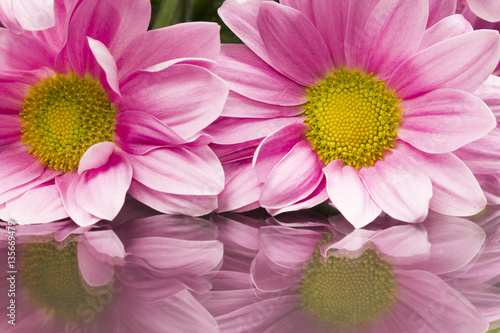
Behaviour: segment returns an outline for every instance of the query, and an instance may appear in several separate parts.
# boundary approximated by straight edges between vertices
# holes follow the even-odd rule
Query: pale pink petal
[[[115,143],[105,141],[107,142],[101,142],[93,145],[85,151],[80,160],[78,170],[78,175],[82,175],[85,171],[99,168],[107,164],[110,157],[113,153],[115,148]]]
[[[251,264],[250,273],[252,277],[253,282],[258,290],[266,292],[272,292],[284,290],[292,286],[300,281],[300,277],[296,275],[282,275],[273,270],[268,264],[269,260],[263,251],[260,251],[254,259]]]
[[[406,316],[398,316],[401,325],[397,331],[407,330],[409,326],[417,328],[425,327],[427,333],[440,333],[444,332],[465,333],[481,333],[486,331],[488,327],[488,322],[459,294],[447,284],[433,274],[425,271],[415,270],[411,271],[399,270],[394,270],[398,280],[398,303],[394,307],[396,314],[405,308],[409,309]],[[397,309],[401,306],[401,310]]]
[[[429,0],[429,14],[428,27],[432,26],[444,18],[454,14],[456,12],[457,0]]]
[[[359,256],[366,250],[365,248],[367,244],[370,240],[376,233],[376,231],[364,229],[358,228],[360,229],[355,229],[350,233],[338,241],[334,241],[327,244],[321,246],[320,250],[321,255],[325,257],[332,256],[345,256],[349,255],[350,258],[354,258]],[[330,253],[332,252],[328,250],[339,250],[336,254],[336,252]],[[346,253],[346,251],[351,252],[353,253]]]
[[[487,174],[500,172],[500,128],[496,128],[482,138],[466,145],[452,153],[461,159],[474,174]]]
[[[108,284],[113,279],[114,273],[114,266],[107,262],[100,260],[93,255],[93,251],[89,248],[93,247],[87,242],[85,235],[81,235],[79,240],[77,249],[78,261],[80,272],[86,283],[93,287],[102,286]]]
[[[381,209],[377,205],[370,196],[366,187],[355,168],[348,166],[344,166],[342,160],[336,160],[331,162],[322,169],[326,179],[327,186],[326,186],[330,199],[336,208],[357,228],[363,227],[375,219],[381,213]]]
[[[202,132],[214,138],[213,142],[217,144],[231,144],[260,139],[266,137],[280,129],[286,126],[297,123],[302,123],[305,118],[303,117],[275,117],[267,119],[243,118],[221,117]]]
[[[0,114],[0,146],[4,146],[21,140],[21,131],[22,130],[21,123],[18,116],[10,115],[6,115]]]
[[[500,205],[500,173],[485,175],[475,175],[484,192],[484,194],[487,200],[488,205]]]
[[[323,237],[323,234],[317,231],[304,229],[296,229],[278,226],[265,226],[260,228],[259,233],[259,240],[263,251],[270,260],[281,266],[294,269],[308,261]]]
[[[18,196],[29,190],[39,186],[43,184],[48,183],[56,178],[62,174],[51,169],[45,169],[40,176],[37,177],[32,180],[25,183],[17,186],[0,194],[0,202],[5,202]]]
[[[283,6],[273,2],[262,4],[257,20],[257,24],[266,50],[270,58],[267,62],[282,73],[296,82],[305,86],[314,85],[320,80],[324,78],[327,73],[331,73],[333,66],[328,48],[325,42],[313,24],[300,12],[289,7]]]
[[[470,216],[478,213],[483,209],[486,204],[486,199],[477,181],[472,173],[463,162],[451,153],[438,155],[421,153],[416,157],[419,162],[420,166],[429,177],[432,183],[433,193],[429,207],[433,210],[443,214],[459,216]]]
[[[429,47],[447,39],[467,33],[473,31],[473,27],[462,15],[456,14],[455,15],[447,16],[425,31],[422,41],[420,45],[419,50],[425,49]],[[432,1],[435,2],[443,2],[443,0]],[[444,0],[447,1],[452,2],[454,1]]]
[[[284,106],[259,102],[245,97],[233,91],[230,91],[225,105],[221,115],[226,117],[245,118],[271,118],[290,117],[297,116],[303,113],[304,109],[300,106]]]
[[[87,37],[88,42],[91,52],[102,69],[104,73],[104,77],[101,76],[101,85],[105,82],[118,97],[121,98],[120,88],[119,87],[117,67],[115,60],[105,45],[101,42],[97,40]],[[110,98],[114,101],[114,96]]]
[[[322,167],[322,163],[308,141],[302,140],[297,143],[290,151],[272,170],[266,180],[262,189],[260,200],[261,205],[266,208],[280,208],[294,203],[305,198],[315,190],[323,178]]]
[[[77,174],[69,172],[55,179],[56,185],[59,191],[62,202],[69,216],[77,225],[82,226],[86,226],[93,225],[101,219],[93,215],[79,205],[76,199],[76,189],[80,178]]]
[[[138,156],[134,155],[129,156],[134,171],[134,179],[154,190],[158,191],[184,195],[217,195],[222,191],[224,184],[224,176],[222,167],[215,154],[206,146],[201,147],[187,148],[162,148],[153,150],[143,155]]]
[[[229,163],[246,159],[252,159],[256,150],[262,139],[253,140],[237,144],[225,145],[210,144],[210,148],[216,153],[222,163]]]
[[[137,0],[132,2],[124,0],[88,0],[79,3],[72,15],[68,25],[67,50],[70,61],[73,69],[78,75],[82,77],[89,71],[95,73],[95,66],[87,40],[85,36],[99,41],[107,47],[113,57],[118,58],[128,43],[147,30],[151,13],[151,5],[149,1],[145,0]],[[91,16],[92,20],[88,20]]]
[[[251,164],[251,159],[246,159],[246,160],[225,164],[223,166],[225,177],[225,185],[224,190],[218,195],[218,205],[217,212],[233,211],[235,210],[258,202],[263,184],[258,180]]]
[[[115,152],[111,154],[107,163],[99,168],[86,171],[81,177],[76,188],[76,200],[79,205],[93,215],[104,219],[111,220],[116,216],[123,205],[128,188],[129,188],[132,177],[132,167],[129,161],[122,153]]]
[[[69,217],[63,205],[56,186],[54,185],[47,185],[45,186],[40,186],[27,191],[20,196],[7,202],[6,207],[11,218],[19,224],[25,224],[46,223]]]
[[[181,214],[193,216],[200,216],[205,215],[213,211],[217,208],[217,195],[178,195],[156,191],[136,181],[132,181],[129,192],[132,196],[141,202],[161,212],[169,214]]]
[[[186,139],[196,134],[215,120],[221,113],[228,93],[228,89],[223,81],[206,69],[197,66],[182,64],[177,64],[169,67],[159,72],[143,72],[135,76],[121,87],[123,98],[119,106],[121,111],[135,110],[150,113],[170,127],[181,136]]]
[[[487,21],[496,22],[500,21],[500,3],[495,0],[465,0],[470,9],[474,14]]]
[[[495,75],[490,75],[486,81],[472,94],[480,98],[489,106],[496,118],[498,123],[500,121],[500,98],[498,94],[500,90],[500,77]]]
[[[431,246],[431,257],[426,261],[414,266],[415,269],[423,270],[431,272],[435,274],[442,274],[451,272],[461,268],[471,261],[479,252],[482,248],[485,240],[485,233],[481,227],[474,223],[467,220],[455,217],[432,214],[424,224],[426,228]]]
[[[459,90],[449,89],[438,89],[412,99],[406,100],[401,104],[403,120],[398,132],[399,137],[420,150],[430,153],[447,153],[475,140],[482,138],[496,126],[496,121],[491,111],[483,101],[471,94]]]
[[[432,46],[420,52],[400,65],[386,82],[388,86],[396,89],[397,96],[404,100],[411,98],[435,89],[444,88],[458,89],[472,92],[480,86],[494,70],[500,59],[500,38],[497,31],[483,30],[478,30],[448,39]],[[460,53],[460,57],[454,56]],[[451,57],[455,61],[450,61]]]
[[[381,0],[371,13],[360,37],[357,53],[357,67],[362,68],[368,72],[373,72],[379,75],[381,79],[387,78],[394,70],[397,67],[416,52],[422,39],[427,21],[428,11],[428,0],[409,1],[403,0]]]
[[[139,35],[129,43],[123,52],[117,63],[121,80],[125,79],[129,75],[138,70],[145,69],[151,66],[170,60],[180,58],[203,58],[216,60],[220,47],[219,26],[212,22],[187,22],[160,29],[151,30]],[[157,46],[162,44],[162,48]],[[140,48],[141,52],[137,52]]]
[[[42,163],[28,153],[28,147],[21,143],[15,143],[4,148],[0,152],[0,176],[2,180],[0,187],[0,193],[3,193],[16,187],[27,183],[42,175],[45,169]]]
[[[47,29],[52,27],[55,25],[54,4],[54,0],[2,0],[0,3],[0,19],[3,25],[8,28],[17,33],[20,33],[24,30],[30,31]]]
[[[221,48],[221,53],[218,60],[217,74],[226,81],[230,89],[250,99],[261,102],[276,105],[289,106],[300,105],[307,101],[307,93],[304,87],[287,78],[279,73],[256,55],[245,45],[233,44],[223,44]]]
[[[273,169],[280,160],[284,158],[297,143],[305,138],[305,131],[307,130],[308,126],[304,124],[293,124],[278,130],[264,139],[257,149],[253,162],[253,166],[260,181],[264,182]]]
[[[376,161],[373,167],[362,168],[359,172],[361,178],[366,185],[371,196],[377,205],[385,212],[394,218],[407,222],[420,222],[424,220],[427,214],[430,199],[432,195],[432,187],[430,179],[419,167],[415,162],[408,160],[409,152],[407,151],[413,149],[400,142],[397,147],[390,152],[386,154],[383,161]]]

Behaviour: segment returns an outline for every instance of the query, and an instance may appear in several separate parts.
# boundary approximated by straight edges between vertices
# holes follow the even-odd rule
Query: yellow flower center
[[[359,328],[370,323],[388,310],[395,300],[396,292],[396,285],[392,266],[381,259],[373,249],[367,249],[359,258],[329,257],[325,260],[321,255],[318,248],[311,258],[301,282],[300,293],[303,297],[303,308],[307,309],[316,317],[327,325],[339,329]]]
[[[69,75],[57,74],[53,77],[48,76],[38,84],[31,86],[29,92],[24,98],[23,109],[20,114],[22,125],[22,142],[30,147],[29,152],[40,160],[46,167],[54,170],[73,171],[78,168],[79,162],[85,151],[96,143],[107,141],[113,141],[115,111],[108,100],[105,92],[97,82],[88,77],[82,78],[73,73]]]
[[[102,311],[103,306],[111,301],[113,281],[105,286],[97,288],[84,286],[84,281],[80,274],[77,255],[77,241],[72,241],[62,248],[54,241],[49,242],[21,244],[21,263],[20,274],[22,287],[26,290],[29,298],[34,304],[49,311],[53,311],[54,317],[70,320],[93,318],[97,312]],[[93,290],[91,294],[88,290]]]
[[[394,146],[394,141],[397,137],[397,129],[401,119],[399,104],[400,100],[396,97],[394,91],[388,91],[383,81],[378,81],[370,74],[363,74],[357,70],[351,71],[344,68],[337,70],[316,85],[307,88],[308,96],[308,101],[303,105],[306,117],[305,123],[310,127],[306,136],[319,156],[326,164],[337,159],[342,159],[344,163],[359,170],[361,166],[370,167],[378,160],[382,160],[384,151],[390,151]]]

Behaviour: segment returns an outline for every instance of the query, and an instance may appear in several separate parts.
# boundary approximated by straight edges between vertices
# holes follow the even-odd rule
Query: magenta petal
[[[470,216],[478,213],[483,209],[486,204],[486,199],[477,181],[472,173],[463,162],[451,153],[435,155],[422,153],[417,158],[421,167],[431,180],[433,188],[433,195],[430,202],[430,208],[440,213],[449,215],[460,216]]]
[[[465,0],[470,9],[474,14],[487,21],[492,22],[496,22],[500,21],[500,3],[495,0]]]
[[[151,66],[170,60],[180,58],[202,58],[216,60],[220,47],[219,27],[216,23],[210,22],[190,22],[173,25],[162,29],[150,30],[138,36],[128,44],[117,63],[122,80],[135,71],[145,69]],[[161,44],[163,47],[156,47]],[[141,52],[137,52],[140,48]]]
[[[79,205],[76,199],[76,188],[81,177],[74,173],[67,173],[57,178],[54,180],[59,191],[62,202],[70,218],[78,225],[82,227],[92,225],[100,220],[100,218],[92,215]]]
[[[275,263],[281,266],[294,269],[304,264],[311,256],[324,236],[319,232],[313,230],[301,229],[295,229],[279,226],[260,227],[259,234],[259,239],[261,246],[267,257]]]
[[[226,81],[230,89],[250,99],[268,104],[288,106],[301,105],[307,101],[307,93],[305,88],[279,73],[256,55],[245,45],[233,44],[223,44],[221,48],[221,53],[218,61],[217,74]]]
[[[83,154],[79,163],[78,174],[81,175],[85,171],[98,168],[106,164],[113,152],[115,147],[115,143],[111,142],[100,142],[92,146]]]
[[[299,282],[300,278],[297,274],[285,275],[280,274],[273,270],[268,264],[269,259],[262,250],[260,251],[254,259],[251,265],[250,269],[250,273],[252,277],[253,282],[258,290],[267,292],[271,292],[280,291],[290,287]]]
[[[78,263],[81,274],[87,284],[93,287],[101,286],[105,285],[111,281],[114,275],[114,269],[113,265],[105,261],[100,260],[94,256],[94,252],[87,240],[85,235],[81,235],[78,244],[77,252],[78,258]]]
[[[266,50],[270,58],[267,62],[275,68],[298,83],[307,86],[316,84],[318,80],[323,79],[326,74],[331,72],[333,65],[331,60],[331,56],[325,42],[313,24],[300,12],[289,7],[283,6],[273,2],[262,3],[257,22],[257,24]]]
[[[7,202],[6,206],[9,214],[13,220],[20,224],[46,223],[69,217],[63,205],[56,186],[54,185],[48,185],[46,186],[40,186],[27,191],[20,196]]]
[[[384,157],[384,160],[375,162],[374,166],[366,168],[362,168],[359,172],[361,178],[366,185],[371,196],[377,205],[385,212],[397,219],[407,222],[420,222],[424,220],[427,215],[429,203],[432,193],[432,186],[429,177],[421,170],[417,164],[412,161],[408,160],[409,150],[413,149],[400,142],[399,145]]]
[[[119,87],[117,67],[115,61],[115,60],[105,45],[101,42],[97,40],[87,37],[88,43],[91,51],[97,62],[101,67],[105,74],[105,78],[104,82],[106,82],[115,94],[121,97],[120,89]]]
[[[93,215],[104,219],[111,220],[116,216],[122,207],[125,200],[125,196],[130,185],[132,177],[132,167],[127,158],[118,152],[114,152],[109,158],[108,162],[104,165],[98,168],[89,170],[82,175],[76,188],[76,200],[79,205]]]
[[[419,48],[421,50],[425,49],[429,47],[447,39],[467,33],[473,31],[473,27],[471,25],[463,16],[459,14],[455,14],[444,18],[431,27],[425,31],[421,44]],[[437,1],[441,2],[444,0],[438,0]]]
[[[457,4],[457,0],[429,0],[429,11],[428,28],[436,24],[436,23],[444,18],[454,14],[456,11]]]
[[[21,140],[21,129],[22,131],[21,123],[18,116],[10,115],[6,115],[0,114],[0,147],[3,147],[11,143],[17,142]]]
[[[253,162],[253,166],[260,182],[264,182],[273,169],[280,160],[285,157],[294,146],[305,137],[305,132],[308,128],[308,126],[304,124],[292,124],[278,130],[263,140],[255,153]]]
[[[308,141],[302,140],[297,143],[290,151],[273,169],[267,178],[262,189],[260,200],[261,205],[266,208],[280,208],[294,203],[306,197],[314,191],[323,178],[322,167],[322,163]]]
[[[466,145],[455,151],[453,153],[465,163],[474,174],[487,174],[500,172],[500,149],[497,148],[500,147],[500,128],[496,127],[492,131],[482,138]]]
[[[134,179],[154,190],[168,193],[186,195],[217,195],[222,191],[224,184],[224,177],[222,167],[215,154],[206,146],[201,147],[187,148],[162,148],[153,150],[141,156],[131,155],[129,157],[132,163],[134,174]]]
[[[123,98],[119,106],[122,111],[136,110],[149,113],[165,123],[186,140],[195,135],[215,120],[221,113],[228,93],[228,89],[222,80],[206,69],[193,65],[177,64],[168,67],[158,72],[143,72],[137,75],[121,87]]]
[[[28,92],[30,87],[29,83],[24,83],[20,81],[14,82],[0,82],[0,92],[2,95],[2,99],[0,99],[0,114],[18,116],[23,107],[22,104],[25,96]]]
[[[369,72],[377,73],[382,79],[386,78],[404,61],[411,56],[417,51],[424,33],[428,14],[428,0],[411,1],[401,0],[382,0],[376,6],[368,18],[358,45],[357,56],[357,66],[362,68]]]
[[[483,137],[496,126],[496,121],[491,111],[483,101],[471,94],[459,90],[447,89],[439,89],[412,99],[406,100],[401,104],[403,111],[403,121],[399,130],[398,136],[420,150],[430,153],[446,153],[457,149],[466,144]]]
[[[226,117],[243,118],[277,118],[298,116],[304,112],[304,110],[300,105],[290,106],[284,106],[259,102],[245,97],[233,91],[230,91],[226,103],[220,116]]]
[[[343,166],[343,160],[336,160],[331,162],[322,169],[327,182],[327,189],[330,199],[337,209],[357,228],[363,227],[375,219],[381,213],[381,209],[377,205],[370,196],[366,187],[355,169],[349,166]]]
[[[431,219],[425,224],[431,245],[431,255],[430,259],[419,264],[416,268],[438,274],[442,274],[454,271],[460,269],[472,260],[479,252],[482,248],[485,240],[485,233],[481,227],[474,223],[460,218],[448,216],[433,215]]]
[[[434,89],[445,88],[457,89],[472,92],[482,84],[494,70],[500,59],[500,39],[498,32],[489,30],[478,30],[448,39],[432,46],[418,53],[399,66],[387,81],[388,86],[396,89],[396,95],[403,100],[420,95]],[[460,57],[454,56],[460,53]],[[455,61],[450,61],[451,57]]]
[[[158,211],[169,214],[181,214],[193,216],[200,216],[208,214],[217,208],[217,195],[178,195],[156,191],[136,181],[132,181],[129,192],[134,198]]]

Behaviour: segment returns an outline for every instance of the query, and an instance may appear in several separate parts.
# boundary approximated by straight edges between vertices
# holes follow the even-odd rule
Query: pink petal
[[[231,144],[254,140],[261,139],[286,126],[297,123],[302,123],[305,118],[303,117],[278,117],[267,119],[243,118],[220,117],[206,129],[202,132],[214,138],[213,142],[217,144]]]
[[[82,226],[86,226],[93,225],[101,219],[91,214],[81,206],[78,203],[76,199],[76,189],[80,178],[77,174],[69,172],[61,176],[56,178],[55,181],[57,187],[63,204],[69,216],[77,225]]]
[[[257,178],[251,164],[251,159],[240,161],[223,165],[225,176],[225,185],[224,190],[218,195],[218,205],[217,212],[232,211],[236,209],[244,207],[254,203],[258,203],[262,187],[262,183]]]
[[[22,82],[17,81],[15,82],[0,82],[0,92],[2,95],[2,99],[0,99],[0,112],[1,114],[18,116],[19,112],[23,109],[22,103],[24,99],[24,96],[28,93],[30,85]]]
[[[98,168],[86,171],[81,177],[76,188],[76,200],[79,205],[93,215],[103,219],[112,220],[118,213],[122,207],[125,200],[125,196],[130,185],[132,177],[132,167],[127,158],[120,153],[114,152],[109,158],[108,162],[104,165]]]
[[[133,167],[134,179],[140,182],[153,190],[175,194],[188,195],[217,195],[222,191],[224,184],[224,176],[222,168],[216,156],[206,145],[202,147],[189,148],[163,148],[153,150],[144,155],[139,156],[131,155],[129,157]]]
[[[200,216],[205,215],[213,211],[217,208],[217,195],[178,195],[156,191],[136,181],[132,181],[129,192],[132,196],[141,202],[161,212],[169,214],[181,214],[193,216]]]
[[[0,2],[1,13],[0,18],[4,26],[17,33],[21,33],[24,30],[32,31],[35,30],[42,30],[50,28],[55,25],[54,8],[54,0],[4,0]]]
[[[21,123],[18,116],[10,115],[6,115],[0,114],[0,146],[5,146],[12,143],[17,142],[21,140],[21,129],[22,131]]]
[[[470,9],[474,14],[487,21],[494,22],[500,21],[500,3],[495,0],[465,0]]]
[[[420,222],[424,220],[427,214],[429,202],[432,195],[432,187],[430,179],[419,167],[416,163],[408,160],[409,150],[411,148],[400,142],[399,145],[385,156],[384,161],[377,161],[372,167],[362,168],[359,172],[360,177],[364,182],[371,196],[375,202],[381,209],[392,217],[407,222]]]
[[[388,77],[400,64],[411,56],[417,51],[424,32],[427,21],[428,11],[428,0],[411,1],[399,0],[381,0],[371,13],[360,37],[357,53],[357,67],[363,68],[368,72],[373,72],[379,75],[383,79]]]
[[[474,174],[487,174],[500,172],[500,150],[497,148],[500,147],[500,128],[497,127],[485,136],[480,139],[468,144],[453,152],[454,155],[461,159]]]
[[[447,16],[425,31],[419,50],[423,50],[429,47],[447,39],[467,33],[473,31],[471,24],[461,15],[455,14],[456,15]],[[433,1],[442,3],[443,0]],[[445,0],[445,2],[449,0]]]
[[[246,118],[277,118],[298,116],[304,112],[304,109],[300,106],[285,106],[263,103],[247,98],[232,91],[230,91],[225,105],[221,115],[225,117]]]
[[[8,146],[0,151],[0,159],[3,163],[0,163],[0,179],[2,179],[0,189],[0,193],[3,193],[16,187],[28,183],[43,174],[45,168],[42,163],[28,153],[28,147],[19,142]]]
[[[442,19],[454,14],[456,12],[457,0],[429,0],[429,14],[428,27],[432,26]]]
[[[143,0],[139,0],[132,2],[124,0],[87,0],[87,1],[79,3],[70,19],[67,34],[67,51],[72,67],[79,76],[83,77],[88,71],[95,72],[95,65],[92,60],[91,52],[86,38],[81,38],[84,36],[97,40],[104,44],[108,49],[113,57],[118,58],[129,42],[147,30],[151,13],[151,6],[149,1]],[[92,20],[88,20],[91,16]]]
[[[472,173],[463,162],[451,153],[435,155],[421,153],[417,158],[421,167],[431,180],[433,189],[433,195],[430,202],[430,208],[440,213],[449,215],[460,216],[470,216],[478,213],[483,209],[486,204],[486,199],[477,181]]]
[[[27,191],[19,197],[18,197],[7,202],[6,207],[11,218],[19,224],[23,224],[46,223],[62,219],[68,217],[68,214],[64,208],[56,186],[54,185],[47,185],[45,186],[40,186]]]
[[[25,183],[17,186],[0,194],[0,202],[5,202],[18,196],[29,190],[39,186],[43,184],[48,183],[61,175],[61,173],[50,169],[45,169],[40,176],[37,177],[32,180]]]
[[[174,25],[161,29],[150,30],[139,35],[128,44],[121,56],[117,61],[120,76],[122,80],[132,73],[169,60],[180,58],[203,58],[216,60],[220,47],[219,26],[212,22],[189,22]],[[158,49],[157,45],[164,46]],[[136,51],[141,49],[141,53]]]
[[[257,21],[257,25],[266,50],[270,58],[267,62],[282,73],[298,83],[307,86],[316,84],[318,80],[322,80],[327,73],[331,73],[333,66],[328,48],[325,42],[313,24],[300,12],[289,7],[283,6],[273,2],[262,3]]]
[[[500,121],[500,99],[498,96],[498,91],[500,91],[500,77],[491,74],[488,78],[473,94],[481,99],[489,106],[496,118],[498,123]]]
[[[459,90],[449,89],[439,89],[412,99],[406,100],[401,104],[403,111],[403,121],[399,130],[398,136],[420,150],[430,153],[447,153],[484,136],[495,127],[496,121],[491,111],[483,101],[471,94]]]
[[[396,89],[397,96],[404,100],[411,98],[435,89],[444,88],[449,88],[463,90],[471,92],[478,88],[494,70],[500,59],[500,38],[497,31],[478,30],[448,39],[432,46],[420,52],[400,65],[386,82],[388,86]],[[455,61],[449,61],[451,56]],[[460,53],[460,57],[453,56]]]
[[[430,259],[415,266],[416,269],[429,271],[435,274],[442,274],[451,272],[461,268],[471,261],[479,252],[482,248],[485,240],[485,233],[481,227],[474,223],[461,218],[444,216],[433,214],[429,220],[424,223],[428,233],[431,244],[431,255]]]
[[[91,245],[87,241],[85,235],[82,235],[78,242],[78,247],[77,251],[79,268],[83,278],[84,278],[86,283],[93,287],[102,286],[108,284],[113,279],[114,273],[114,266],[107,262],[100,260],[94,256],[94,252]]]
[[[307,93],[305,88],[279,73],[256,55],[247,46],[236,44],[223,44],[221,48],[221,53],[218,60],[217,74],[226,81],[230,89],[241,95],[253,100],[274,105],[292,106],[301,105],[307,101]]]
[[[260,200],[261,205],[266,208],[280,208],[294,203],[306,197],[315,190],[323,178],[322,169],[322,163],[308,141],[302,140],[297,143],[290,151],[272,170],[266,180],[262,189]]]
[[[484,192],[484,194],[487,200],[488,205],[500,205],[500,172],[495,174],[485,175],[475,175],[480,185]]]
[[[269,260],[264,253],[265,252],[260,251],[253,261],[250,269],[250,273],[252,277],[253,282],[258,290],[266,292],[273,292],[285,290],[300,281],[300,277],[296,275],[282,275],[273,270],[268,264]]]
[[[99,41],[91,38],[87,36],[88,43],[91,51],[97,62],[103,70],[105,75],[105,79],[101,79],[101,83],[106,82],[112,90],[117,96],[121,98],[120,88],[119,87],[117,67],[115,61],[115,60],[105,45]]]
[[[278,163],[282,160],[299,141],[303,140],[306,131],[308,127],[304,124],[293,124],[278,130],[264,139],[255,153],[255,156],[253,162],[253,166],[258,178],[261,182],[265,182],[268,176],[276,165]]]
[[[330,199],[337,209],[357,228],[363,227],[374,220],[381,212],[381,210],[370,196],[366,187],[355,169],[349,166],[344,166],[342,160],[336,160],[331,162],[323,168],[327,184],[327,189]]]
[[[160,72],[144,72],[137,75],[121,87],[123,98],[119,106],[121,111],[135,110],[149,113],[165,123],[181,136],[186,139],[196,134],[215,120],[221,113],[228,93],[228,89],[223,81],[206,69],[197,66],[181,64],[169,66]]]
[[[78,175],[82,175],[86,171],[99,168],[107,164],[110,157],[113,153],[116,145],[112,142],[102,142],[95,144],[89,148],[88,148],[82,156],[79,164],[78,171]]]
[[[396,304],[395,311],[400,312],[399,308],[409,308],[407,314],[403,316],[396,314],[402,324],[397,331],[400,331],[408,328],[408,320],[419,327],[425,326],[428,333],[454,332],[459,333],[478,333],[485,332],[488,327],[488,322],[460,295],[447,284],[433,274],[425,271],[414,271],[396,270],[395,272],[398,278],[398,300],[402,304]]]

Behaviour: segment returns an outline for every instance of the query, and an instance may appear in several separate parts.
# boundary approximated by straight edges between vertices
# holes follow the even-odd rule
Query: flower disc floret
[[[329,326],[337,328],[355,328],[368,324],[389,309],[396,299],[396,285],[394,276],[393,267],[381,259],[374,250],[369,249],[357,258],[337,257],[322,257],[318,249],[313,253],[301,281],[300,293],[303,297],[302,306]]]
[[[307,87],[308,101],[303,105],[306,117],[305,122],[309,128],[306,137],[312,144],[315,151],[326,164],[337,159],[342,159],[344,163],[359,170],[361,166],[370,167],[378,160],[382,160],[385,151],[390,151],[394,146],[394,140],[398,138],[397,129],[401,121],[399,104],[400,100],[396,97],[394,91],[388,91],[384,82],[378,80],[370,74],[360,73],[358,69],[351,71],[345,68],[340,68],[314,86]]]
[[[45,80],[41,79],[39,83],[31,87],[23,102],[23,109],[20,114],[22,125],[22,142],[30,147],[29,152],[36,157],[49,169],[66,171],[73,171],[78,168],[79,162],[86,150],[95,144],[106,141],[113,141],[115,111],[110,103],[104,90],[100,87],[99,82],[87,77],[82,78],[73,73],[67,75],[57,74],[52,77],[48,76]]]
[[[72,241],[62,248],[54,241],[42,243],[27,243],[22,245],[21,256],[21,284],[27,292],[29,299],[41,307],[53,312],[55,317],[67,320],[76,320],[83,316],[88,316],[92,308],[89,304],[99,304],[99,300],[105,298],[110,300],[112,296],[111,290],[113,282],[98,288],[94,288],[92,295],[85,287],[79,270],[77,252],[77,241]]]

